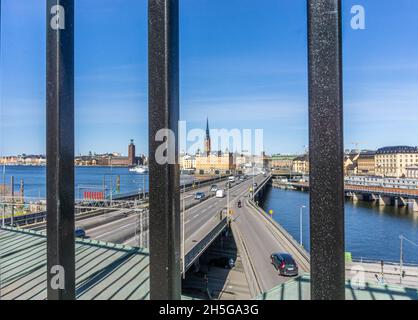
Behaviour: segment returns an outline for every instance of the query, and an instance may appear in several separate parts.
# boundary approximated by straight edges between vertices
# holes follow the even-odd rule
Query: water
[[[418,244],[418,213],[408,212],[406,208],[382,207],[370,202],[356,202],[346,201],[345,210],[346,251],[352,253],[353,258],[358,258],[399,262],[400,256],[400,240],[398,236],[402,235]],[[309,251],[309,194],[305,192],[278,189],[269,187],[266,191],[264,199],[260,204],[266,211],[273,210],[273,218],[279,223],[299,242],[300,238],[299,218],[301,205],[306,206],[302,215],[303,244]],[[418,263],[418,247],[404,241],[404,262]]]
[[[145,183],[145,190],[148,191],[148,175],[144,175],[133,172],[130,172],[128,168],[114,167],[76,167],[75,170],[76,199],[82,199],[84,191],[94,191],[98,192],[106,190],[106,195],[112,194],[125,193],[137,191],[142,191]],[[14,184],[15,194],[18,194],[20,186],[20,180],[24,179],[24,193],[26,198],[45,198],[46,192],[46,167],[38,166],[8,166],[6,169],[6,185],[10,185],[10,177],[14,175]],[[181,183],[191,183],[194,177],[188,176],[182,176]],[[120,177],[120,189],[117,185],[117,178]],[[1,181],[3,184],[3,179],[1,176]]]

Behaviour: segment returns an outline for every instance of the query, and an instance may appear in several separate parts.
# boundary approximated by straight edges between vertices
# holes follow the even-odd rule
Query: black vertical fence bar
[[[181,298],[180,250],[180,200],[178,154],[177,146],[178,142],[179,96],[179,7],[178,0],[148,0],[149,52],[149,192],[150,220],[150,298],[154,300],[177,300]],[[159,151],[164,145],[168,150],[160,155]],[[160,141],[161,134],[166,135],[165,142]],[[160,157],[167,156],[166,161]]]
[[[75,225],[74,208],[74,75],[74,0],[47,0],[46,16],[47,42],[46,56],[47,62],[46,78],[47,84],[46,120],[47,124],[47,227],[47,296],[49,300],[70,300],[75,299],[75,242],[74,229]]]
[[[315,300],[340,300],[345,299],[344,229],[344,189],[343,166],[343,110],[342,87],[341,0],[308,0],[308,46],[309,68],[309,113],[310,147],[310,210],[311,270],[311,298]]]

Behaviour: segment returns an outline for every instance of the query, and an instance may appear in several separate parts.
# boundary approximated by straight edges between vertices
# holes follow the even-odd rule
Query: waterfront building
[[[82,166],[112,166],[129,167],[134,166],[137,164],[142,164],[145,160],[145,156],[136,157],[136,148],[133,140],[131,139],[130,143],[128,146],[128,156],[122,156],[118,153],[96,154],[93,155],[91,152],[86,156],[79,156],[75,158],[75,164]]]
[[[180,169],[183,170],[192,170],[196,168],[196,157],[192,155],[185,154],[180,156]]]
[[[359,151],[353,151],[344,156],[344,164],[343,162],[344,170],[344,174],[345,176],[358,174],[357,173],[357,161],[359,157],[360,154]]]
[[[136,149],[133,138],[131,141],[128,147],[128,165],[130,166],[134,166],[136,163]]]
[[[202,153],[198,152],[195,157],[194,161],[194,165],[197,173],[202,174],[217,174],[224,173],[228,174],[236,170],[236,165],[234,159],[234,154],[229,152],[220,152],[222,151],[212,152],[211,147],[211,140],[209,128],[209,122],[207,118],[206,129],[206,134],[204,144],[204,152]]]
[[[412,165],[414,166],[407,167],[406,170],[406,178],[414,179],[418,179],[418,165]]]
[[[244,169],[247,164],[250,163],[251,163],[251,157],[243,154],[237,153],[235,153],[234,156],[234,161],[237,169]]]
[[[4,165],[17,165],[19,162],[19,158],[16,156],[6,156],[1,158],[1,164]]]
[[[291,171],[292,169],[293,160],[297,157],[293,155],[283,155],[277,154],[279,155],[272,155],[271,160],[270,166],[271,168],[276,170]]]
[[[416,165],[418,165],[418,147],[404,146],[391,146],[378,149],[375,156],[375,171],[376,175],[382,176],[393,177],[405,177],[407,173],[406,168]]]
[[[43,155],[31,155],[21,154],[23,155],[13,156],[6,156],[1,158],[0,160],[0,164],[3,165],[19,165],[36,166],[45,165],[46,163],[46,157]]]
[[[207,155],[205,154],[197,154],[195,158],[196,160],[196,171],[200,174],[216,174],[223,173],[227,174],[232,172],[236,170],[236,166],[234,163],[234,158],[233,153],[224,153],[220,152],[211,153]]]
[[[360,153],[359,157],[357,159],[357,173],[358,175],[371,176],[375,175],[375,152],[373,151],[365,151]]]
[[[254,159],[255,166],[260,168],[267,169],[271,167],[271,157],[269,156],[263,151],[259,156],[255,156]]]
[[[298,173],[305,174],[309,174],[309,158],[308,154],[304,154],[304,155],[297,156],[297,157],[293,159],[292,164],[292,171]]]

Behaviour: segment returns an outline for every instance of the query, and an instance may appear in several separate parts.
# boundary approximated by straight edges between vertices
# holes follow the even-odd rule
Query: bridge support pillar
[[[407,199],[407,202],[408,210],[412,212],[418,212],[418,200],[414,199]]]
[[[401,197],[398,197],[394,198],[394,207],[397,207],[395,208],[405,206],[406,204],[405,200]]]
[[[355,202],[359,201],[364,200],[363,197],[363,195],[358,193],[353,193],[352,197],[352,201]]]
[[[379,206],[384,206],[391,205],[391,201],[390,197],[380,196],[380,194],[378,200]]]
[[[377,201],[379,198],[380,197],[374,194],[371,194],[371,197],[370,197],[372,201]]]

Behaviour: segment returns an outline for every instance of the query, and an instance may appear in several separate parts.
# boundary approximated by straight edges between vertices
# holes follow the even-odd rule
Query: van
[[[229,182],[235,182],[235,177],[233,176],[229,176],[228,179]]]
[[[216,192],[216,198],[224,198],[225,196],[225,191],[222,189],[218,189]]]

